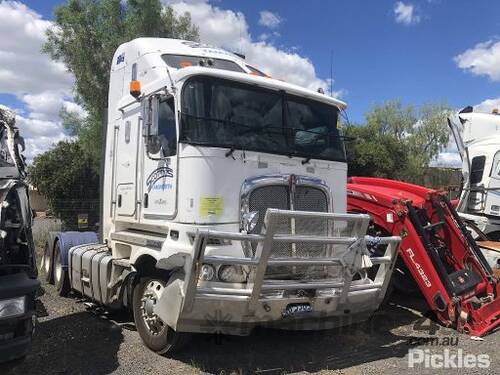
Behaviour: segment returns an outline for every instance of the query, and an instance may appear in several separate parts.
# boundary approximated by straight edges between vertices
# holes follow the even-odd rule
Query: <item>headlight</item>
[[[25,296],[8,299],[0,300],[0,319],[14,317],[22,315],[25,313],[25,297]]]
[[[203,264],[200,272],[199,279],[203,281],[211,281],[214,279],[215,275],[215,269],[212,265],[208,264]]]
[[[241,266],[229,265],[222,265],[218,271],[218,279],[223,282],[238,283],[242,283],[246,282],[247,275],[246,274]]]

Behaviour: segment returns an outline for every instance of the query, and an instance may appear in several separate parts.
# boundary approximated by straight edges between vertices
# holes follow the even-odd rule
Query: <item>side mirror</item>
[[[165,120],[165,104],[169,99],[173,99],[171,95],[162,93],[164,94],[158,94],[152,95],[145,99],[143,107],[144,119],[143,134],[145,138],[146,151],[151,155],[156,155],[163,149],[165,156],[168,151],[168,140],[165,134],[159,134],[159,126],[160,116],[162,119],[162,125]],[[161,110],[163,114],[159,114]]]
[[[158,117],[159,95],[153,95],[144,99],[143,106],[144,121],[143,124],[143,135],[145,139],[145,143],[146,147],[148,153],[154,154],[158,152],[160,148],[158,137]]]

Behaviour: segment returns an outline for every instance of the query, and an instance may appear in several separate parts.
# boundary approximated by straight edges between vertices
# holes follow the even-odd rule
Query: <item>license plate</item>
[[[312,308],[310,304],[306,303],[302,304],[291,304],[286,307],[282,315],[284,317],[288,317],[300,315],[305,314],[312,312]]]

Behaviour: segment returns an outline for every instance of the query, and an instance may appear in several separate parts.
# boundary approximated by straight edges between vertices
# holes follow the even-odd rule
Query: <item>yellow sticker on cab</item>
[[[206,217],[210,215],[217,216],[222,216],[224,208],[224,202],[222,197],[201,197],[199,207],[200,217]]]

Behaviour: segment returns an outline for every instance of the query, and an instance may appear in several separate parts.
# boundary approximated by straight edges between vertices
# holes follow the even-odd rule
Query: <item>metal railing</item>
[[[376,238],[365,235],[370,220],[369,215],[324,213],[267,209],[263,234],[252,234],[207,230],[198,230],[194,243],[192,266],[186,275],[184,311],[190,313],[198,295],[229,298],[248,301],[247,313],[254,313],[262,292],[274,290],[293,290],[338,289],[341,303],[346,303],[349,292],[357,292],[372,289],[379,289],[379,293],[374,303],[380,303],[384,297],[392,271],[399,245],[400,237],[388,237]],[[203,264],[220,265],[236,265],[253,267],[254,271],[244,287],[233,287],[230,283],[228,287],[212,286],[198,286],[200,270]],[[350,236],[336,236],[329,230],[325,236],[286,234],[277,233],[277,225],[285,220],[306,219],[324,219],[334,223],[341,222],[352,224]],[[305,266],[335,266],[340,268],[343,279],[307,280],[267,280],[265,277],[268,266]],[[272,258],[272,247],[273,243],[295,243],[345,247],[344,251],[335,251],[336,256],[303,258],[293,257]],[[241,257],[205,255],[208,239],[216,239],[238,241],[250,241],[258,243],[257,250],[253,257]],[[366,265],[367,247],[368,242],[374,242],[378,245],[387,245],[383,255],[369,258],[372,267]],[[353,276],[363,269],[371,268],[376,265],[380,266],[372,279],[367,278],[361,283],[353,284]]]

